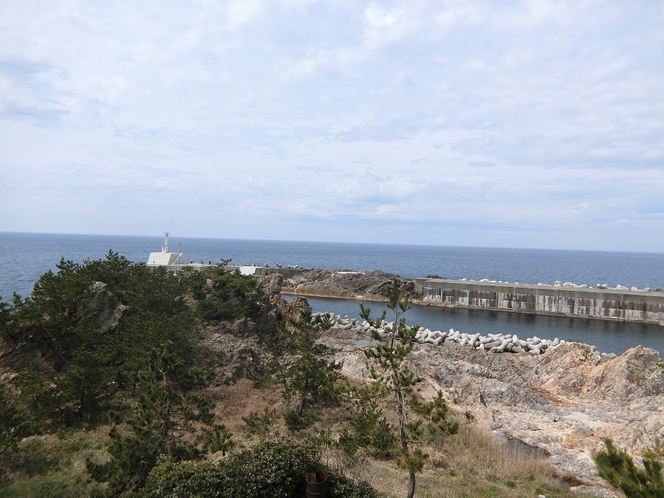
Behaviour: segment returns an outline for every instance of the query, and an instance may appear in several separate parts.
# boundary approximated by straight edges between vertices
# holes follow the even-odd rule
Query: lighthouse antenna
[[[169,234],[167,230],[164,234],[164,243],[162,248],[162,252],[164,253],[168,253],[169,252],[168,243],[168,238]]]

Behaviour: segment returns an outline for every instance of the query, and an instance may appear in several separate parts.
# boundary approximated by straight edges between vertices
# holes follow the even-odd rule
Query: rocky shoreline
[[[597,474],[592,455],[603,448],[602,438],[609,438],[639,461],[644,450],[658,446],[664,426],[664,366],[658,352],[640,346],[629,350],[619,357],[614,354],[601,354],[587,345],[576,343],[562,343],[539,354],[491,354],[488,350],[476,349],[450,340],[436,346],[427,342],[415,344],[412,355],[412,369],[426,380],[420,394],[432,398],[438,390],[444,393],[451,407],[459,413],[470,412],[477,421],[501,439],[520,442],[544,454],[557,470],[560,477],[575,489],[598,496],[619,496]],[[369,381],[369,370],[362,349],[371,344],[370,334],[360,324],[350,327],[337,323],[327,332],[322,342],[338,351],[334,359],[343,363],[343,375],[358,380]]]
[[[630,349],[620,356],[600,352],[588,345],[561,341],[544,343],[536,338],[522,340],[516,337],[471,335],[453,331],[445,333],[420,329],[412,354],[412,369],[425,379],[421,394],[427,398],[442,390],[453,409],[460,413],[468,412],[498,438],[520,442],[545,455],[563,480],[576,490],[604,497],[621,496],[598,476],[592,455],[603,448],[602,438],[612,438],[617,446],[631,454],[638,463],[644,450],[664,445],[664,364],[658,352],[641,346]],[[302,295],[384,301],[387,288],[395,276],[381,272],[320,272],[284,280],[281,292]],[[343,363],[343,372],[348,378],[369,381],[369,372],[362,349],[372,343],[369,324],[334,315],[333,325],[321,341],[338,351],[334,359]],[[408,291],[411,283],[403,282]],[[514,354],[494,354],[508,351]]]

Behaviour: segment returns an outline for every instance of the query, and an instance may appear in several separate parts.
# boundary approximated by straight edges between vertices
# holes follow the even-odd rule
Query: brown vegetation
[[[434,498],[441,497],[493,497],[516,498],[542,495],[564,498],[590,496],[571,492],[566,484],[556,476],[555,469],[543,458],[535,456],[524,446],[511,446],[495,439],[490,432],[462,414],[456,414],[462,425],[458,434],[434,439],[425,449],[429,456],[429,461],[423,473],[419,475],[416,496]],[[335,470],[353,479],[365,481],[378,490],[390,497],[404,496],[408,482],[408,472],[393,463],[373,459],[360,450],[354,457],[349,457],[336,447],[322,444],[320,449],[322,460]],[[210,394],[221,408],[218,413],[226,426],[235,434],[242,434],[243,418],[253,412],[261,413],[267,408],[276,410],[278,415],[285,411],[278,386],[260,387],[248,379],[242,379],[232,385],[216,387],[210,390]],[[344,407],[334,407],[321,410],[317,413],[317,421],[312,427],[297,436],[302,439],[314,436],[321,430],[329,430],[333,441],[350,416]],[[289,434],[282,420],[278,420],[275,437],[282,437]],[[252,444],[245,440],[242,444]]]

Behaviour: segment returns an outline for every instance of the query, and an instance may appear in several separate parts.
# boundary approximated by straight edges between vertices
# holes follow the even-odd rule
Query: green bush
[[[307,452],[302,448],[283,443],[262,443],[250,450],[245,450],[218,464],[202,463],[193,463],[162,465],[153,472],[140,496],[146,498],[169,496],[193,496],[204,497],[208,496],[257,498],[262,497],[286,498],[305,494],[305,475],[312,463]]]
[[[258,291],[255,278],[242,275],[238,272],[227,272],[221,265],[188,274],[187,283],[193,296],[198,302],[197,313],[205,321],[212,322],[247,318],[251,320],[258,320],[267,308]]]
[[[284,420],[287,428],[292,432],[297,432],[302,430],[308,427],[313,421],[311,417],[306,413],[301,414],[294,410],[288,410],[284,415]]]
[[[141,498],[160,498],[164,496],[234,498],[238,497],[255,498],[289,498],[295,496],[304,496],[306,487],[305,476],[307,472],[323,468],[313,458],[309,450],[301,446],[284,442],[266,442],[236,454],[225,460],[215,464],[208,462],[173,464],[163,464],[153,470],[145,486],[137,495]],[[345,478],[330,473],[330,498],[374,498],[379,495],[368,485],[355,483]]]
[[[618,487],[630,498],[664,498],[664,481],[662,477],[663,464],[654,458],[643,458],[644,469],[637,468],[634,464],[632,458],[624,452],[615,448],[611,439],[604,439],[605,448],[594,456],[600,476]]]
[[[252,412],[246,417],[242,417],[244,424],[243,433],[246,438],[256,437],[262,441],[275,432],[275,427],[277,416],[275,410],[270,410],[267,406],[262,413]]]
[[[329,321],[318,318],[312,321],[311,308],[303,309],[299,320],[291,322],[291,329],[285,335],[286,348],[295,354],[294,358],[275,357],[278,361],[276,374],[284,387],[282,397],[290,408],[285,417],[287,427],[294,432],[304,429],[312,423],[314,419],[312,408],[316,406],[328,406],[337,404],[339,400],[338,382],[340,378],[341,364],[328,359],[335,353],[333,349],[317,342],[323,333],[330,325]]]

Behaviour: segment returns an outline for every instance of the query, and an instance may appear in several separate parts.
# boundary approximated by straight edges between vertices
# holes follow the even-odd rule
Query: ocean
[[[664,254],[599,251],[579,251],[403,245],[185,238],[172,235],[169,239],[169,249],[174,252],[180,248],[187,261],[218,262],[223,259],[235,264],[298,265],[305,268],[368,270],[381,270],[410,279],[432,275],[455,279],[487,279],[534,284],[541,283],[553,284],[556,280],[594,286],[598,283],[643,288],[664,288]],[[418,323],[431,329],[487,333],[516,333],[522,338],[534,336],[575,340],[595,345],[602,351],[621,353],[630,347],[641,344],[664,352],[664,327],[555,317],[536,316],[474,310],[447,310],[439,308],[415,307],[406,316],[409,322]],[[136,262],[146,262],[150,252],[162,250],[163,236],[158,235],[147,237],[123,236],[14,233],[0,232],[0,300],[10,301],[13,293],[28,297],[37,278],[57,264],[62,258],[76,262],[103,258],[110,249]],[[316,300],[310,300],[314,311],[334,311],[342,315],[357,316],[358,303],[346,300]],[[373,305],[378,313],[381,306]]]

